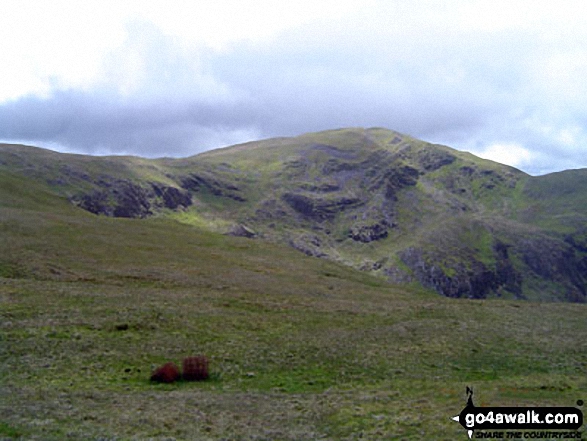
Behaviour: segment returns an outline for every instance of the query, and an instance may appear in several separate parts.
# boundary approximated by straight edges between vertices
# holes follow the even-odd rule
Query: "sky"
[[[250,0],[170,1],[53,1],[1,0],[0,13],[0,141],[29,144],[64,152],[91,154],[129,154],[147,157],[186,157],[211,149],[248,141],[346,127],[384,127],[510,165],[534,175],[587,166],[587,5],[584,1],[376,0],[299,0],[294,2]]]

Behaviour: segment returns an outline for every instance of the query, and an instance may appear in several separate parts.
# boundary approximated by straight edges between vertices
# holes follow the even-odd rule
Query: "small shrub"
[[[203,355],[199,355],[201,356],[188,357],[183,360],[183,376],[184,380],[189,381],[200,381],[205,380],[209,378],[208,365],[209,363],[207,357]]]
[[[156,369],[151,376],[151,381],[165,383],[171,383],[180,379],[181,375],[179,369],[174,363],[170,362]]]

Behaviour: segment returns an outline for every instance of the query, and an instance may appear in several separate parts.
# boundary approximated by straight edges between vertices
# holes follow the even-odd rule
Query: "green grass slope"
[[[572,233],[578,230],[584,229],[587,222],[587,169],[580,169],[554,173],[529,179],[523,191],[527,201],[520,213],[520,217],[526,221],[560,233]]]
[[[475,388],[476,404],[498,406],[547,405],[570,406],[587,394],[587,343],[586,306],[578,304],[452,299],[419,289],[389,285],[382,279],[328,260],[308,257],[286,245],[219,234],[159,215],[144,220],[97,216],[76,207],[43,180],[0,172],[0,439],[61,440],[65,439],[292,440],[417,439],[456,439],[467,437],[462,428],[449,419],[464,407],[466,385]],[[211,358],[212,377],[208,382],[159,385],[148,382],[151,369],[169,360],[179,364],[183,357],[203,353]],[[487,241],[482,228],[466,233],[480,246]]]

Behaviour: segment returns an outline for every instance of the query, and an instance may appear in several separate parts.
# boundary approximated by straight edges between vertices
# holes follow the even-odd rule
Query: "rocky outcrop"
[[[328,254],[323,251],[322,246],[322,242],[320,238],[315,235],[306,234],[290,239],[289,245],[298,250],[302,252],[308,256],[314,257],[327,258]]]
[[[130,181],[100,179],[96,182],[98,189],[72,198],[72,202],[80,207],[92,213],[111,217],[142,218],[152,215],[155,208],[179,209],[190,206],[192,202],[191,195],[186,191],[159,183],[150,183],[150,188],[141,186]]]
[[[322,168],[322,173],[325,175],[329,175],[346,171],[350,171],[357,170],[361,168],[361,164],[352,162],[340,161],[333,158],[326,161]]]
[[[116,201],[113,212],[114,217],[139,218],[145,217],[152,214],[151,207],[147,191],[141,187],[130,182],[122,182],[121,184],[113,188],[112,191]]]
[[[109,216],[113,216],[113,211],[109,199],[107,191],[95,191],[91,193],[85,194],[72,198],[72,202],[81,208],[94,214],[103,214]]]
[[[513,293],[518,298],[523,298],[522,287],[522,276],[520,272],[515,269],[510,259],[509,252],[511,246],[503,242],[496,240],[493,246],[494,256],[496,260],[495,271],[497,286],[507,292]]]
[[[397,192],[406,187],[412,186],[416,185],[420,173],[418,170],[407,165],[397,165],[385,169],[378,173],[371,179],[371,183],[368,188],[370,192],[384,191],[385,196],[388,200],[395,201],[397,200]]]
[[[389,225],[386,220],[381,220],[383,221],[367,225],[356,225],[351,228],[349,233],[349,237],[355,241],[365,243],[376,241],[388,237],[388,229]]]
[[[223,181],[215,177],[192,173],[192,174],[180,178],[181,187],[187,190],[194,192],[207,191],[216,196],[229,198],[241,202],[245,202],[246,200],[240,193],[240,189],[232,183]]]
[[[141,218],[152,214],[148,191],[142,187],[129,181],[117,181],[109,184],[105,188],[77,196],[71,200],[80,207],[92,213],[115,217],[136,218]]]
[[[339,185],[331,183],[304,183],[300,185],[300,189],[305,191],[323,193],[328,193],[341,190]]]
[[[425,149],[418,152],[417,156],[419,163],[422,168],[428,172],[434,171],[444,166],[452,164],[456,160],[455,156],[443,150],[439,149]]]
[[[509,245],[497,240],[492,247],[495,264],[490,266],[470,256],[457,258],[439,253],[430,252],[426,253],[420,249],[411,247],[399,253],[400,258],[412,271],[414,276],[422,285],[431,288],[448,297],[485,298],[490,294],[500,296],[506,293],[512,294],[517,298],[522,298],[522,276],[514,267],[509,257]]]
[[[565,296],[568,301],[577,302],[583,302],[587,300],[586,292],[587,276],[585,258],[577,254],[576,250],[582,247],[575,248],[567,242],[559,241],[553,238],[542,235],[537,235],[533,237],[523,238],[519,243],[518,248],[524,262],[535,275],[542,279],[558,283],[566,289]]]
[[[257,235],[255,231],[246,226],[242,224],[237,224],[232,227],[228,233],[228,235],[238,237],[253,238]]]
[[[585,258],[578,257],[571,247],[555,239],[542,236],[520,238],[509,245],[497,239],[492,247],[494,264],[489,266],[470,255],[456,258],[439,252],[424,252],[421,248],[410,247],[398,253],[401,261],[411,269],[414,278],[424,286],[431,288],[443,295],[450,297],[484,298],[490,295],[500,296],[507,293],[517,298],[525,298],[522,288],[525,278],[534,278],[539,287],[543,284],[557,284],[562,292],[558,295],[568,301],[584,303],[587,299],[585,289],[587,275],[585,262]],[[524,267],[516,268],[510,256],[510,249],[522,260]]]
[[[492,291],[496,291],[500,285],[498,276],[481,262],[474,260],[468,262],[468,268],[463,261],[456,261],[450,266],[437,257],[432,258],[420,249],[411,247],[399,253],[400,258],[412,271],[416,279],[424,286],[433,289],[439,293],[448,297],[463,298],[485,298]]]
[[[156,183],[151,183],[152,187],[156,196],[162,198],[164,207],[170,209],[176,209],[182,207],[187,207],[192,205],[192,200],[191,196],[188,191],[183,191],[177,188],[163,185]]]
[[[285,193],[282,197],[283,201],[287,203],[294,211],[300,214],[305,218],[313,221],[320,222],[331,220],[339,213],[350,208],[355,208],[363,204],[359,198],[343,197],[324,199],[310,197],[302,194],[294,193]]]

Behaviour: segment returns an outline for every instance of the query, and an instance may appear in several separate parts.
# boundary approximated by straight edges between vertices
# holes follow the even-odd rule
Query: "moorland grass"
[[[427,291],[389,285],[379,279],[324,260],[307,257],[292,249],[260,241],[224,236],[167,219],[125,220],[89,215],[56,199],[51,212],[6,205],[0,212],[0,237],[3,253],[0,259],[0,437],[8,439],[415,439],[464,439],[466,433],[450,419],[465,406],[464,386],[474,387],[479,405],[570,405],[587,396],[587,330],[585,305],[485,300],[448,299]],[[211,380],[195,383],[154,384],[148,380],[152,369],[170,360],[178,365],[184,357],[203,353],[210,358]]]

